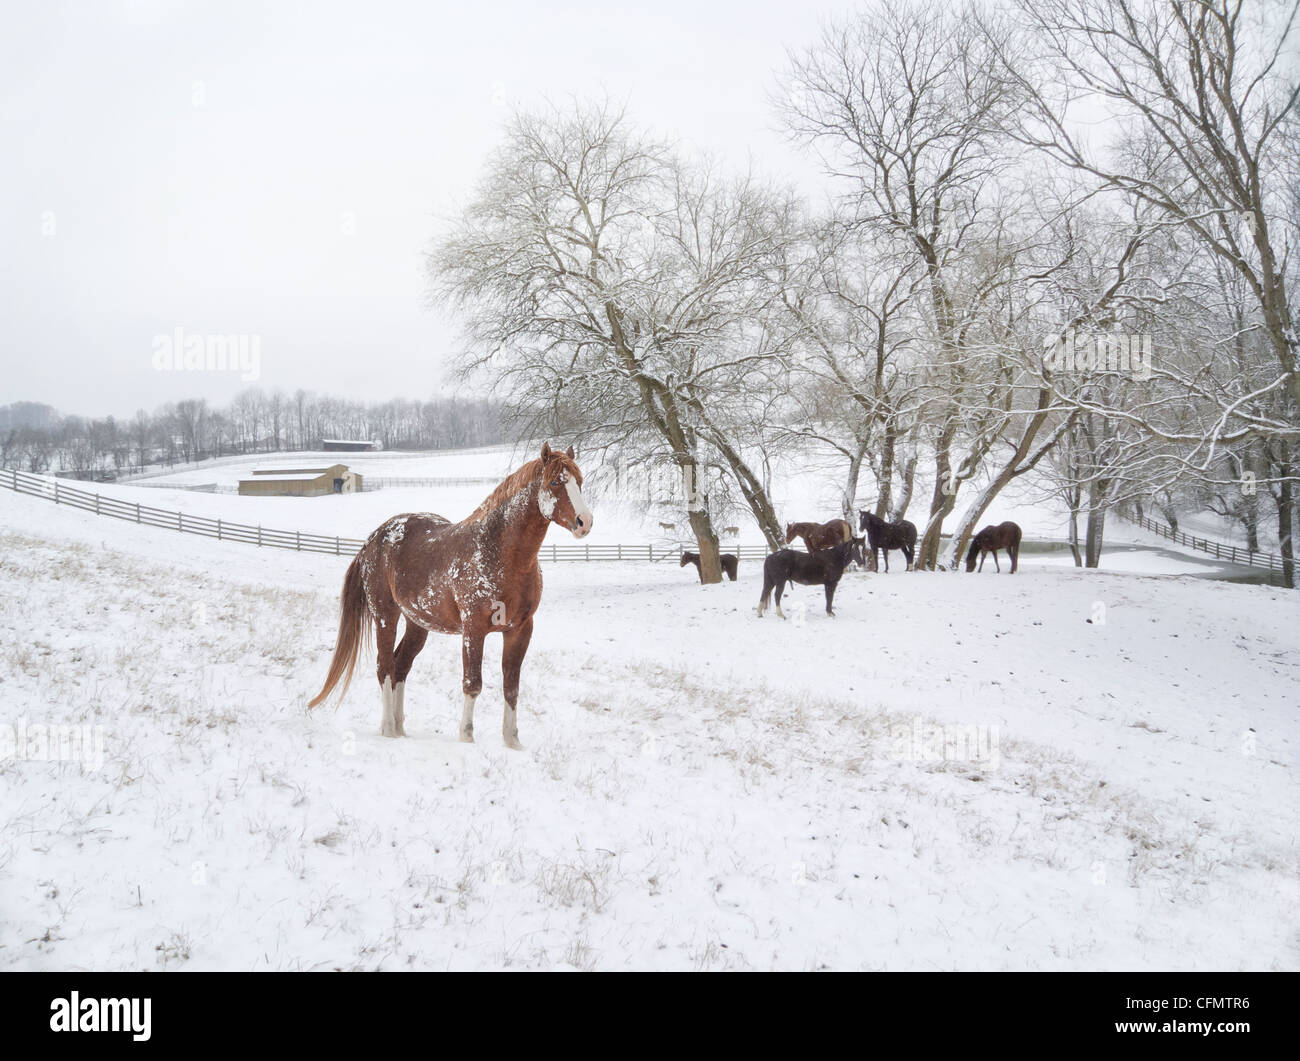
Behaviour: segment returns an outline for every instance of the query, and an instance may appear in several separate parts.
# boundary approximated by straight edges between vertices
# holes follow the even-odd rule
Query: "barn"
[[[328,467],[314,468],[279,468],[257,469],[253,470],[253,478],[240,480],[238,494],[248,496],[295,496],[308,497],[336,493],[360,492],[362,488],[362,476],[340,463]]]
[[[327,451],[333,451],[356,452],[382,450],[382,443],[378,440],[356,440],[322,439],[322,450]]]

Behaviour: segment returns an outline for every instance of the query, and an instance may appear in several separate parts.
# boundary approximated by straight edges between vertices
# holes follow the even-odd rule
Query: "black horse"
[[[814,553],[809,553],[786,548],[769,555],[764,562],[764,583],[757,614],[762,618],[775,588],[776,612],[781,618],[785,618],[780,606],[781,598],[787,582],[793,582],[803,585],[822,585],[825,589],[827,615],[833,616],[833,598],[837,585],[851,561],[862,562],[864,541],[861,537],[852,539]]]
[[[883,549],[885,562],[885,572],[888,572],[888,552],[893,549],[903,550],[908,570],[913,562],[917,530],[915,525],[909,521],[903,520],[892,524],[886,522],[868,511],[859,510],[860,530],[866,531],[873,558],[873,566],[879,571],[879,562],[878,551]]]
[[[737,580],[738,560],[734,554],[720,554],[719,559],[722,570],[732,582]],[[681,556],[679,566],[684,568],[688,563],[694,565],[702,583],[702,572],[699,554],[692,552],[684,552]]]

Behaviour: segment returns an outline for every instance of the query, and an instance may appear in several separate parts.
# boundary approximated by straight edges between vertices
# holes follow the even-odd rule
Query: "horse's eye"
[[[558,488],[561,484],[558,479],[551,480],[551,485]]]

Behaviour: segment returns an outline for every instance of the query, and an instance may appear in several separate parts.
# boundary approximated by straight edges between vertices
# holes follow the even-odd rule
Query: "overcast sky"
[[[746,166],[816,189],[808,161],[784,142],[769,102],[787,46],[811,43],[823,17],[851,4],[696,0],[580,5],[536,3],[176,3],[161,1],[42,3],[5,4],[0,20],[0,283],[0,347],[3,351],[0,403],[35,399],[72,413],[121,416],[191,395],[223,403],[244,385],[236,375],[154,370],[155,335],[247,334],[261,337],[260,387],[310,389],[371,399],[442,394],[443,367],[458,335],[454,323],[423,307],[422,254],[439,223],[467,198],[509,107],[575,95],[625,98],[634,118]]]

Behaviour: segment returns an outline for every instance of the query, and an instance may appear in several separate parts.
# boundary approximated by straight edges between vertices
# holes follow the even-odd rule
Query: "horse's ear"
[[[567,455],[569,459],[573,460],[577,459],[576,458],[575,450],[572,444],[567,450]]]
[[[552,454],[552,452],[548,442],[544,442],[541,451],[541,458],[543,462],[548,461]]]

